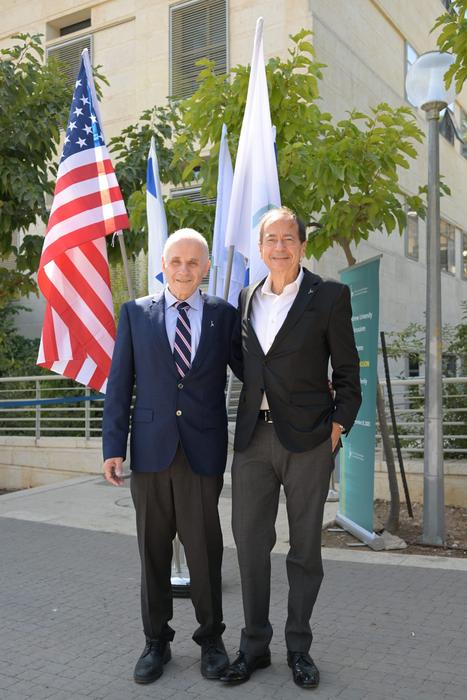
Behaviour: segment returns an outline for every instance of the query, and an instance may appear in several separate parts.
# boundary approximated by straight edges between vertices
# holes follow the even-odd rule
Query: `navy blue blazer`
[[[182,380],[177,373],[166,331],[164,293],[153,295],[122,304],[117,335],[105,399],[102,431],[104,460],[111,457],[126,457],[132,393],[136,382],[136,398],[131,417],[130,454],[132,471],[157,472],[169,468],[180,442],[193,472],[204,475],[216,475],[224,473],[227,453],[227,418],[225,400],[226,367],[230,359],[232,333],[237,314],[236,308],[219,298],[203,294],[204,305],[199,345],[190,370]]]

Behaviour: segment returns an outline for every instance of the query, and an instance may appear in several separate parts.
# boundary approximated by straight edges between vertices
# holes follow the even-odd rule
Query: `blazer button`
[[[182,411],[181,410],[177,410],[176,412],[176,416],[180,416],[182,415]]]
[[[183,383],[178,383],[178,385],[177,385],[179,389],[183,389],[184,386]]]

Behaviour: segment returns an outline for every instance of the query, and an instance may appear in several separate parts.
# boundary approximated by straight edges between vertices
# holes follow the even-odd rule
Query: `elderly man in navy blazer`
[[[163,255],[163,270],[168,284],[162,292],[126,303],[121,308],[117,337],[105,400],[103,427],[104,476],[113,485],[121,485],[131,414],[131,492],[136,511],[137,534],[141,561],[141,607],[146,646],[134,669],[134,681],[149,684],[161,676],[164,664],[171,658],[170,644],[175,634],[169,623],[173,615],[171,579],[172,542],[177,532],[184,546],[190,574],[192,600],[199,625],[192,638],[201,646],[201,672],[207,678],[218,678],[229,664],[222,639],[224,629],[221,590],[221,569],[223,544],[218,512],[218,500],[222,487],[227,451],[227,420],[224,391],[236,310],[222,299],[202,294],[198,286],[209,270],[209,253],[205,239],[193,229],[182,229],[168,238]],[[136,400],[131,413],[131,399],[136,383]]]

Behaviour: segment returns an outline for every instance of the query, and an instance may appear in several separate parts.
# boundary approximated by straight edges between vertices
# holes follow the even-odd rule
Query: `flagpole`
[[[109,270],[106,236],[129,226],[128,217],[107,148],[101,123],[88,52],[84,50],[74,84],[67,128],[57,172],[57,182],[37,276],[38,284],[47,302],[37,362],[42,366],[105,394],[114,345],[115,328]],[[71,250],[70,265],[61,268],[57,261]],[[95,274],[94,294],[89,294],[89,271],[91,267]],[[71,137],[73,129],[83,136],[77,139]],[[96,207],[95,201],[105,202],[104,206]],[[100,314],[101,307],[108,311],[107,315]],[[65,199],[61,196],[67,187]]]
[[[216,264],[212,269],[213,271],[213,286],[214,294],[216,294],[217,287],[218,267]]]
[[[224,291],[224,298],[227,302],[229,296],[231,277],[232,269],[235,247],[231,245],[228,250],[228,254],[226,272]],[[226,395],[226,403],[227,413],[229,407],[230,401],[233,382],[233,373],[232,369],[229,369],[228,383]]]
[[[224,299],[228,301],[230,287],[232,268],[235,249],[235,245],[231,245],[228,249],[228,254],[226,272],[224,291]]]
[[[126,280],[129,297],[131,300],[135,300],[135,294],[134,292],[130,274],[129,267],[124,238],[122,230],[116,232],[119,243],[120,250],[122,258]]]
[[[155,137],[152,136],[149,150],[146,177],[146,208],[148,239],[148,294],[153,295],[157,290],[159,284],[164,285],[164,277],[158,274],[162,272],[161,261],[163,249],[168,234],[167,225],[160,184],[159,170],[156,149]],[[171,568],[171,588],[173,597],[189,597],[191,582],[184,549],[177,533],[173,542],[173,552]]]
[[[81,54],[84,64],[92,97],[93,106],[98,119],[99,125],[103,135],[103,129],[102,120],[99,103],[95,89],[90,59],[88,49],[84,48]],[[131,280],[124,238],[122,230],[117,230],[114,235],[117,235],[125,273],[128,293],[131,300],[135,299],[135,296]]]
[[[268,89],[263,47],[263,19],[259,18],[256,24],[255,36],[248,85],[248,90],[238,146],[233,179],[230,205],[225,234],[225,244],[227,248],[231,245],[235,245],[235,252],[243,255],[244,259],[248,261],[248,278],[250,283],[258,281],[267,275],[267,268],[261,258],[259,247],[258,225],[263,214],[270,209],[280,206],[281,202],[268,93]]]

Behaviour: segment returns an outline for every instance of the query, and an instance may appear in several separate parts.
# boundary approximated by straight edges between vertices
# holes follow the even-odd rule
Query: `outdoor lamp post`
[[[455,58],[450,54],[433,51],[420,55],[408,70],[406,81],[406,91],[409,101],[426,112],[428,121],[428,167],[426,313],[425,382],[424,443],[424,506],[423,543],[441,545],[445,540],[444,517],[444,476],[443,453],[442,398],[442,353],[440,240],[439,146],[439,112],[454,100],[455,94],[453,86],[449,91],[445,89],[444,75]]]

